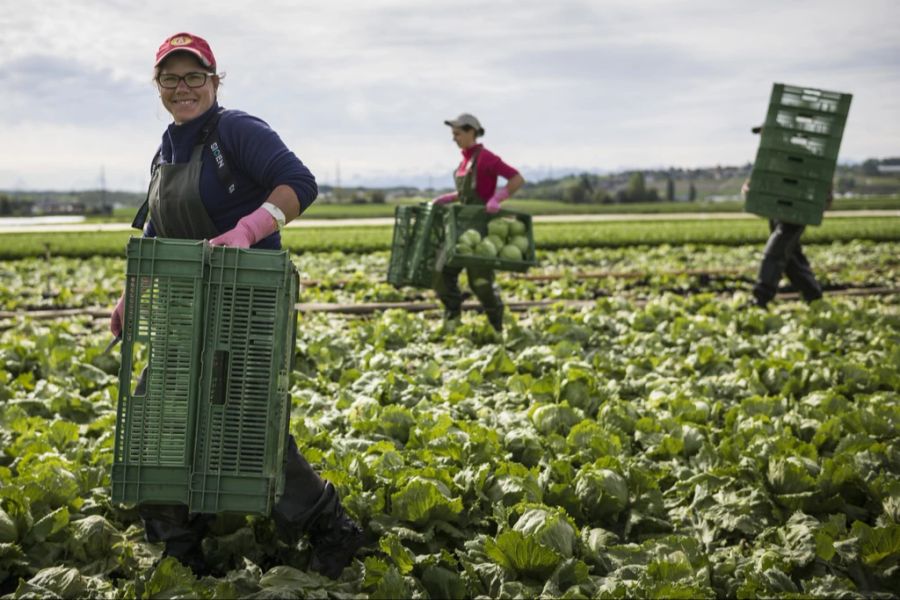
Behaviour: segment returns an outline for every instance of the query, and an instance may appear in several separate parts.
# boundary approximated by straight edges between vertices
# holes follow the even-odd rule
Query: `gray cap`
[[[475,129],[478,135],[484,135],[485,131],[477,118],[473,115],[467,113],[463,113],[454,119],[444,121],[445,124],[452,127],[458,127],[469,126]]]

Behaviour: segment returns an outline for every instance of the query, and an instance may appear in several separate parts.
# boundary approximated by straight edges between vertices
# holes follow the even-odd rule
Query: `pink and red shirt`
[[[456,171],[456,175],[461,176],[465,175],[466,167],[472,155],[476,150],[480,149],[476,169],[475,193],[485,202],[492,197],[496,190],[498,177],[502,177],[508,180],[519,173],[516,169],[505,163],[500,157],[488,150],[481,144],[477,144],[469,148],[462,150],[463,159]]]

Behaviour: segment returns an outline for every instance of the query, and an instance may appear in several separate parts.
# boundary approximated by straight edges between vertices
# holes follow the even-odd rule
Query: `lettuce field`
[[[27,258],[4,263],[0,287],[0,598],[718,598],[896,598],[900,584],[900,240],[831,240],[805,248],[827,294],[810,306],[784,294],[766,311],[746,307],[762,244],[663,243],[614,247],[575,245],[539,251],[540,266],[525,277],[503,274],[498,279],[506,301],[547,301],[531,310],[507,312],[505,333],[498,337],[478,312],[466,311],[461,326],[445,333],[438,311],[382,310],[359,316],[309,310],[299,317],[291,430],[306,457],[339,489],[346,508],[364,527],[368,543],[337,582],[307,571],[308,546],[286,546],[268,519],[223,514],[204,541],[204,553],[217,572],[201,579],[146,541],[135,508],[111,505],[109,487],[119,352],[102,353],[109,339],[105,317],[124,283],[124,260],[115,257]],[[307,250],[293,257],[304,281],[302,304],[433,303],[433,292],[392,288],[383,282],[389,253],[382,249],[358,253]]]

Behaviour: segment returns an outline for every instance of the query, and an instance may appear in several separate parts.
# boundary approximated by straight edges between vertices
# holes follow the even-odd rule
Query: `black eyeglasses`
[[[156,80],[161,87],[169,89],[177,88],[180,81],[184,81],[188,88],[198,88],[204,86],[209,76],[215,76],[215,73],[195,72],[191,72],[182,76],[171,74],[162,74],[158,75]]]

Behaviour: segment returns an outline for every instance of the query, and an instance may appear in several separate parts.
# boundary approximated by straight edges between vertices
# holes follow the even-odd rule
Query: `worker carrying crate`
[[[163,556],[175,558],[199,575],[238,567],[209,559],[202,544],[216,513],[271,515],[278,537],[291,548],[306,537],[311,549],[306,567],[337,579],[365,541],[362,529],[345,511],[336,486],[318,475],[288,432],[290,377],[296,327],[297,274],[282,247],[281,229],[315,202],[318,190],[314,176],[265,121],[241,111],[220,107],[216,95],[221,80],[209,42],[193,34],[181,31],[165,39],[155,55],[154,82],[163,107],[172,116],[152,161],[148,195],[132,224],[144,237],[129,241],[126,289],[111,315],[110,330],[123,339],[111,493],[114,502],[136,504],[148,542],[164,542]]]
[[[514,211],[502,210],[500,205],[525,183],[517,170],[508,165],[476,140],[486,133],[479,120],[471,114],[463,113],[456,118],[443,122],[452,129],[453,140],[462,151],[462,160],[453,173],[457,191],[438,196],[428,205],[396,208],[394,235],[387,280],[395,286],[433,287],[444,306],[444,328],[453,329],[460,320],[463,297],[458,281],[460,273],[465,269],[470,286],[482,305],[493,330],[502,331],[504,306],[494,281],[495,270],[524,271],[536,264],[531,216]],[[497,188],[498,176],[508,179],[507,187]]]
[[[822,290],[802,249],[800,239],[807,225],[819,225],[833,198],[832,184],[837,158],[852,95],[775,83],[765,122],[751,130],[762,136],[750,179],[742,186],[747,211],[769,218],[770,234],[752,293],[752,305],[765,309],[775,296],[782,276],[786,275],[808,303],[822,298]]]

